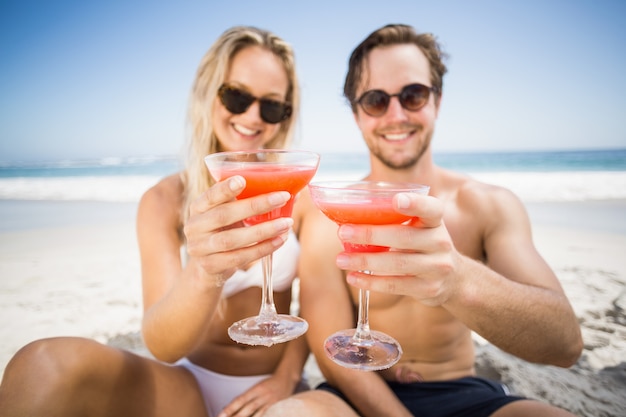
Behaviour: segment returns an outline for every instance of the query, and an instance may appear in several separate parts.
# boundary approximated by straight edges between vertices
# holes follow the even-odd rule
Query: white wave
[[[573,201],[626,199],[626,171],[577,171],[573,172],[485,172],[469,174],[474,178],[480,181],[505,187],[513,191],[524,201],[530,202],[553,201]],[[159,180],[159,176],[86,176],[84,177],[34,177],[0,178],[0,199],[35,200],[78,200],[124,202],[137,202],[145,191]],[[330,172],[316,175],[314,181],[335,179],[342,180],[358,180],[366,174],[359,171],[350,172],[344,171],[335,174]]]
[[[155,176],[86,176],[84,177],[34,177],[0,178],[0,199],[35,200],[75,200],[119,202],[137,202],[145,191],[161,179]]]
[[[99,160],[101,166],[117,166],[121,165],[125,162],[122,158],[118,157],[105,157],[100,159],[100,162]]]
[[[508,188],[526,202],[555,202],[622,199],[626,199],[626,171],[563,171],[561,172],[491,172],[469,173],[468,175],[479,181]],[[335,176],[331,173],[317,174],[314,181],[331,180],[357,180],[364,177],[366,172],[355,172],[350,173],[344,172]]]
[[[471,176],[480,181],[505,187],[517,194],[522,200],[530,202],[553,201],[580,201],[597,200],[626,199],[626,171],[563,171],[561,172],[502,172],[480,173],[471,174]]]

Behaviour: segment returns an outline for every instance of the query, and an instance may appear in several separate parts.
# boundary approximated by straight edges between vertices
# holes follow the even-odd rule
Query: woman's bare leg
[[[36,341],[24,347],[8,362],[0,389],[0,415],[4,417],[31,416],[152,416],[156,417],[177,415],[206,417],[204,403],[194,377],[183,368],[174,367],[90,340],[78,338],[53,338]]]

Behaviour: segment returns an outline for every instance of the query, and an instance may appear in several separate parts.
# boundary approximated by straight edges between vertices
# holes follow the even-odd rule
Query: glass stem
[[[371,340],[371,336],[370,331],[368,315],[369,305],[369,298],[370,292],[367,290],[359,289],[359,304],[357,326],[353,338],[360,341],[367,340]]]
[[[277,317],[277,313],[274,302],[273,297],[272,272],[272,267],[273,253],[262,257],[263,282],[262,291],[262,302],[259,315],[262,321],[274,321]]]

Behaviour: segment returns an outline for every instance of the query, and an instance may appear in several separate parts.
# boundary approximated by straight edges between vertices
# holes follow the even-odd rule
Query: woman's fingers
[[[274,192],[236,201],[236,197],[243,190],[245,183],[244,177],[236,176],[214,185],[193,202],[190,207],[190,219],[200,216],[206,223],[202,227],[208,229],[213,229],[227,226],[255,215],[262,214],[283,206],[288,202],[292,195],[285,191]]]
[[[245,187],[245,180],[239,175],[215,184],[192,203],[190,207],[190,215],[183,229],[186,240],[187,251],[190,257],[196,258],[207,272],[214,274],[220,274],[233,268],[240,267],[271,253],[284,243],[294,221],[289,217],[275,219],[247,227],[243,226],[242,221],[248,218],[275,210],[285,205],[292,196],[286,191],[275,192],[239,200],[235,199]]]
[[[230,228],[234,225],[250,217],[268,212],[284,206],[290,200],[290,194],[284,191],[266,194],[241,200],[234,200],[222,201],[228,195],[212,188],[194,202],[187,222],[183,228],[188,241],[198,239],[205,240],[210,235]],[[247,231],[249,238],[243,243],[248,244],[269,238],[261,230],[258,237]],[[226,235],[220,238],[228,240],[230,236]],[[219,247],[229,247],[227,242]]]
[[[272,239],[282,234],[287,233],[293,224],[293,219],[289,218],[280,218],[248,227],[239,227],[221,230],[221,231],[208,234],[206,238],[198,240],[190,250],[190,255],[206,253],[216,253],[225,252],[242,248],[261,242]]]
[[[196,256],[197,260],[207,273],[214,274],[223,275],[225,271],[229,271],[234,272],[234,269],[239,268],[272,253],[286,241],[288,237],[288,232],[275,237],[272,239],[260,242],[253,245],[230,251],[206,254],[202,256]]]
[[[190,216],[193,216],[194,214],[203,213],[218,205],[232,200],[244,190],[246,183],[244,178],[240,176],[234,176],[215,184],[198,198],[190,204]]]

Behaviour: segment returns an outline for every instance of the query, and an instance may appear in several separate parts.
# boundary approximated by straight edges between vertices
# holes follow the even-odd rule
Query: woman
[[[6,368],[4,381],[0,389],[0,415],[42,415],[233,416],[260,416],[268,406],[302,388],[301,375],[308,353],[304,338],[266,348],[238,345],[227,336],[227,328],[235,321],[258,313],[262,278],[259,258],[274,251],[275,301],[279,312],[287,312],[291,301],[291,289],[299,247],[296,238],[300,217],[297,207],[292,219],[279,219],[250,227],[241,227],[241,220],[285,204],[289,196],[279,192],[238,201],[234,199],[242,190],[246,182],[239,176],[213,185],[203,161],[204,156],[212,152],[286,147],[293,132],[299,100],[293,53],[289,45],[269,32],[250,27],[235,27],[223,33],[201,61],[192,91],[189,112],[191,135],[185,172],[167,177],[146,192],[140,201],[137,220],[137,232],[141,258],[144,308],[142,331],[146,345],[157,361],[84,339],[58,338],[34,342],[19,351]]]

